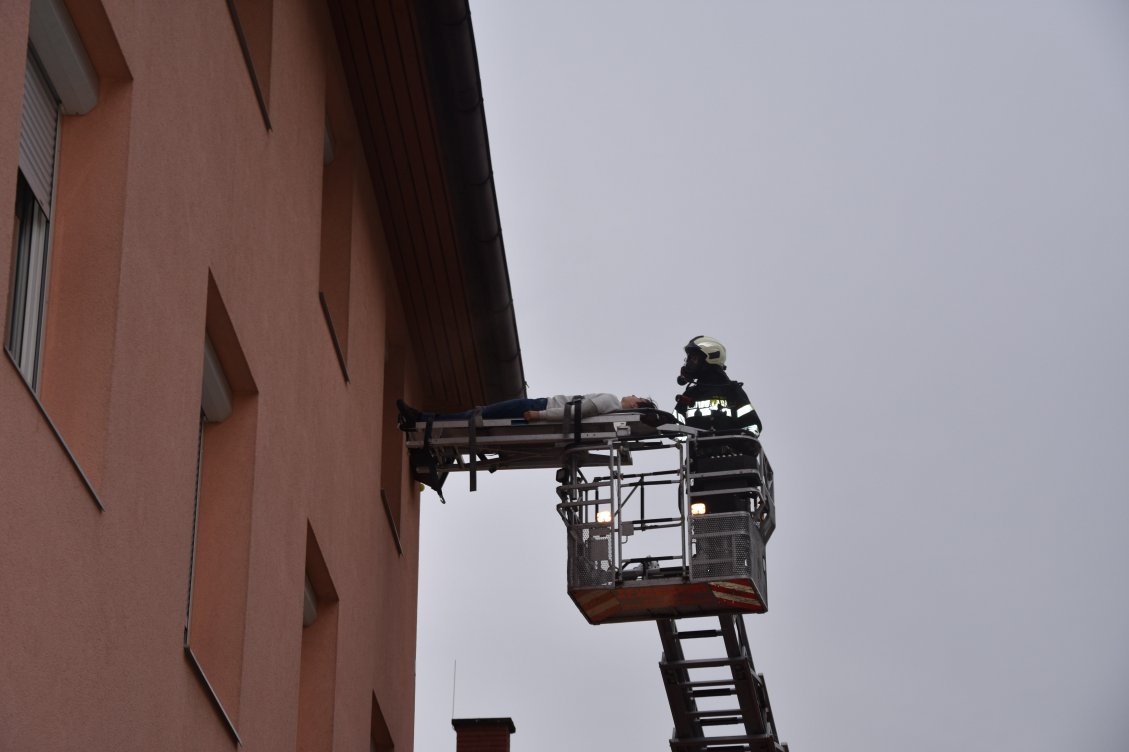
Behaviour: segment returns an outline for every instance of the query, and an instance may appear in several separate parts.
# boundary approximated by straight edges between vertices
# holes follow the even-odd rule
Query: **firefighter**
[[[697,336],[690,340],[684,348],[686,357],[677,380],[678,384],[686,387],[683,393],[676,397],[676,412],[680,420],[693,427],[714,431],[747,430],[757,437],[763,427],[743,388],[743,383],[731,380],[726,372],[726,349],[717,339],[707,336]]]

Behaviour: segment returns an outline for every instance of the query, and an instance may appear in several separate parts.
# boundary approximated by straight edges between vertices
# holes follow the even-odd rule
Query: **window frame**
[[[12,270],[6,314],[5,347],[33,394],[39,395],[42,375],[43,350],[50,276],[51,249],[53,237],[56,186],[58,173],[62,104],[46,71],[35,52],[34,46],[29,43],[27,57],[28,70],[25,75],[24,108],[28,108],[32,95],[28,91],[28,83],[36,74],[42,81],[43,91],[53,102],[54,116],[50,182],[45,186],[47,206],[43,205],[22,165],[17,170],[16,202],[14,207],[15,221],[12,242]],[[22,149],[25,138],[32,139],[26,132],[27,119],[26,114],[21,119],[20,143]]]
[[[183,635],[183,649],[187,660],[204,687],[225,728],[237,745],[242,746],[235,719],[226,707],[215,684],[205,671],[198,645],[194,646],[192,639],[192,619],[197,593],[197,578],[200,561],[201,506],[205,469],[205,442],[208,424],[216,425],[227,421],[234,413],[234,390],[209,334],[205,332],[204,339],[200,405],[196,452],[196,467],[194,482],[192,527],[187,584],[187,599]],[[232,709],[237,711],[238,701]]]

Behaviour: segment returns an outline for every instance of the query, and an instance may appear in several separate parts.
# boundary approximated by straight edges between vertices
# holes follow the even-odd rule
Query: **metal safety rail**
[[[757,673],[752,660],[742,617],[738,615],[720,615],[717,629],[679,629],[676,619],[656,619],[663,650],[660,668],[674,723],[670,746],[674,752],[788,752],[788,745],[780,743],[763,675]],[[704,654],[718,657],[686,658],[688,641],[708,644]]]
[[[776,525],[770,467],[757,441],[747,434],[726,435],[722,444],[685,426],[664,427],[664,434],[648,438],[623,436],[608,440],[602,467],[592,462],[592,451],[582,448],[565,454],[565,463],[558,472],[558,510],[568,533],[568,591],[580,610],[592,624],[723,613],[759,613],[767,610],[765,545]],[[727,472],[717,469],[735,465],[738,470]],[[602,472],[592,475],[592,465]]]

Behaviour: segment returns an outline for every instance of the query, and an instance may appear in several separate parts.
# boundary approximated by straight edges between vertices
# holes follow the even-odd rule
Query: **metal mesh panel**
[[[750,575],[756,589],[763,603],[767,608],[767,579],[765,549],[765,543],[760,534],[753,534],[750,539],[751,544],[750,555]]]
[[[569,542],[568,567],[568,584],[570,588],[580,587],[609,586],[614,583],[614,538],[610,525],[571,525],[568,530]]]
[[[738,512],[700,515],[691,519],[691,546],[690,577],[692,581],[703,581],[742,577],[756,578],[753,574],[760,572],[760,581],[763,581],[763,545],[759,545],[759,534],[754,544],[752,515]]]

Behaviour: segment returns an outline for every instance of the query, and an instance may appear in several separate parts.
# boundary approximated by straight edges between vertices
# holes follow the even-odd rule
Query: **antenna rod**
[[[451,718],[455,719],[455,694],[456,690],[457,668],[457,659],[453,663],[452,693],[452,703]]]

